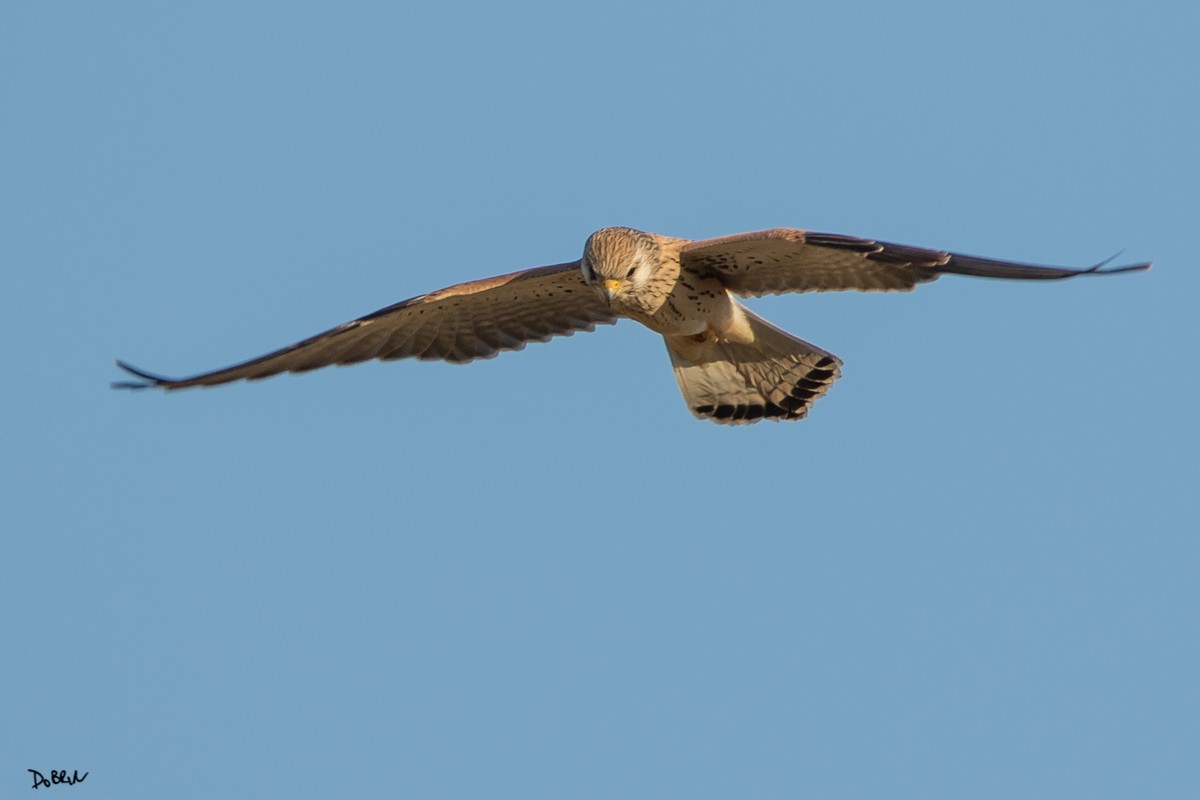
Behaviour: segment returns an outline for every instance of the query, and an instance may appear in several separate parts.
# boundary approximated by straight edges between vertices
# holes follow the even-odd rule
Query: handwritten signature
[[[85,772],[80,776],[77,770],[73,770],[71,775],[68,775],[66,770],[51,770],[50,777],[46,778],[43,774],[36,770],[28,769],[34,777],[33,789],[43,788],[48,788],[54,784],[59,784],[74,785],[75,783],[84,781],[88,776],[89,772]]]

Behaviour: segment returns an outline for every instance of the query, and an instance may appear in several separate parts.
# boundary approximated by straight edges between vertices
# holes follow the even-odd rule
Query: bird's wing
[[[817,233],[794,229],[773,229],[687,243],[680,252],[683,266],[715,273],[736,295],[753,296],[790,292],[860,290],[865,291],[910,290],[920,283],[931,281],[946,273],[1010,279],[1061,279],[1086,274],[1104,274],[1149,269],[1149,262],[1104,269],[1107,262],[1083,269],[1033,265],[971,256],[836,234]]]
[[[114,388],[159,387],[169,389],[216,385],[244,379],[260,379],[284,372],[300,372],[334,364],[349,364],[374,359],[414,358],[458,362],[491,357],[503,350],[520,350],[529,342],[549,340],[553,336],[593,330],[596,324],[613,324],[617,317],[582,279],[578,261],[527,270],[450,287],[406,300],[260,357],[236,365],[182,379],[171,379],[148,373],[118,361],[119,366],[142,380],[113,383]]]

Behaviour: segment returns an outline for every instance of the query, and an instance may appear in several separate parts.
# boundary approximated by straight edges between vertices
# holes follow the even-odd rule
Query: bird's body
[[[589,236],[580,260],[458,285],[398,303],[270,354],[228,368],[174,381],[117,363],[143,381],[113,384],[125,388],[207,386],[372,359],[419,358],[466,362],[606,323],[629,317],[663,336],[683,395],[694,415],[723,423],[743,423],[765,419],[800,419],[839,376],[841,363],[837,357],[771,325],[741,304],[736,297],[773,293],[840,290],[909,290],[944,273],[1015,279],[1061,279],[1078,275],[1148,269],[1148,263],[1102,270],[1100,265],[1082,270],[999,261],[834,234],[776,229],[694,242],[625,228],[604,228]]]
[[[722,336],[733,331],[735,302],[717,276],[683,268],[681,264],[681,249],[688,241],[624,228],[607,228],[596,232],[588,240],[581,266],[584,278],[608,294],[607,299],[613,310],[665,336],[689,337],[711,334]],[[611,282],[609,287],[602,286],[605,281]]]

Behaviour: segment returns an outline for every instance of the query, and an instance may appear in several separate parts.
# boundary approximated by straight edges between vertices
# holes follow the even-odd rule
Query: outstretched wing
[[[406,300],[263,356],[230,367],[181,379],[171,379],[148,373],[118,361],[119,366],[142,380],[113,383],[114,388],[181,388],[216,385],[244,379],[261,379],[284,372],[302,372],[333,364],[349,364],[374,359],[414,358],[460,362],[492,357],[504,350],[521,350],[528,342],[547,341],[553,336],[593,330],[596,324],[612,324],[618,318],[584,282],[577,261],[461,284]]]
[[[732,292],[746,297],[789,292],[858,290],[868,291],[907,290],[948,273],[994,278],[1055,280],[1086,274],[1105,274],[1150,269],[1150,262],[1104,269],[1106,262],[1084,269],[1032,265],[971,256],[834,234],[816,233],[793,229],[773,229],[687,243],[680,251],[683,266],[715,273]]]

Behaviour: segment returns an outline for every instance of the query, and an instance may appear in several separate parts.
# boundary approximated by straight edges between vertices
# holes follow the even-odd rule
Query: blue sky
[[[6,357],[0,456],[5,690],[0,693],[0,796],[29,794],[29,769],[89,771],[78,797],[962,798],[1195,797],[1200,790],[1197,487],[1195,225],[1200,206],[1197,10],[1186,3],[916,3],[773,4],[6,3],[0,11],[2,319]],[[396,301],[456,282],[577,257],[590,230],[613,224],[696,238],[786,225],[1029,261],[1085,266],[1113,254],[1156,263],[1149,274],[1038,285],[949,277],[909,295],[792,295],[753,302],[759,314],[844,358],[844,376],[804,422],[728,429],[694,420],[682,405],[660,340],[631,322],[471,365],[372,364],[171,396],[110,392],[114,359],[184,375],[252,356]]]

